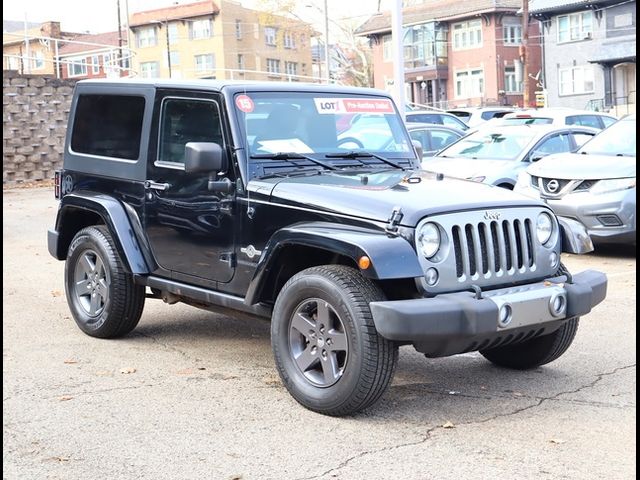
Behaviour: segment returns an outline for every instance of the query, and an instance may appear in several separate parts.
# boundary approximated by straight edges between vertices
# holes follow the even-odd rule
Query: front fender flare
[[[413,247],[404,238],[397,236],[391,237],[382,231],[376,231],[367,229],[320,222],[310,222],[280,229],[270,238],[263,251],[245,298],[246,304],[253,304],[258,302],[269,273],[278,261],[279,253],[288,246],[298,245],[317,248],[336,253],[352,259],[356,265],[360,256],[369,256],[372,266],[360,272],[366,277],[379,280],[411,278],[419,277],[424,274]]]
[[[581,254],[588,253],[594,250],[594,247],[591,239],[585,227],[579,222],[573,219],[561,216],[557,216],[557,219],[560,226],[562,245],[562,251],[568,253]]]
[[[72,214],[74,210],[83,210],[95,213],[101,217],[116,241],[116,249],[123,260],[128,271],[136,275],[142,275],[151,273],[151,267],[155,263],[145,243],[138,238],[141,234],[144,240],[141,224],[132,222],[127,210],[137,219],[132,208],[123,204],[112,196],[94,192],[78,191],[64,196],[61,201],[56,222],[56,231],[61,234],[65,223],[65,217]],[[62,259],[66,258],[65,244],[60,242],[57,246],[57,258]]]

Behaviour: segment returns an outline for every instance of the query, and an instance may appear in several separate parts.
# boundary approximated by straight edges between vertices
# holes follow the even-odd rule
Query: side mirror
[[[200,172],[204,173],[219,172],[227,169],[227,162],[222,148],[219,144],[210,142],[188,142],[185,146],[185,172],[190,173],[196,173]]]
[[[547,154],[539,151],[533,151],[530,156],[530,160],[531,162],[535,162],[541,159],[546,156],[547,156]]]
[[[413,141],[412,139],[412,143],[416,152],[419,161],[422,161],[423,155],[423,147],[420,141],[414,139]]]

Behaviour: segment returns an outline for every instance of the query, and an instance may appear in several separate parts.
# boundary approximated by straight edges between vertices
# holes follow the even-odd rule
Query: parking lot
[[[609,274],[608,299],[582,320],[575,343],[565,355],[552,364],[523,373],[496,368],[476,353],[443,359],[428,359],[408,347],[401,348],[398,369],[391,387],[378,405],[357,417],[333,418],[315,414],[299,406],[282,386],[273,365],[267,322],[222,316],[183,305],[168,306],[157,300],[148,300],[139,327],[121,340],[100,340],[86,336],[74,324],[65,301],[63,282],[64,264],[48,256],[45,232],[55,221],[56,203],[50,188],[4,190],[3,215],[3,478],[12,479],[166,478],[259,479],[497,479],[627,479],[635,477],[636,367],[636,269],[635,248],[606,248],[584,257],[568,256],[563,260],[573,272],[593,267]]]

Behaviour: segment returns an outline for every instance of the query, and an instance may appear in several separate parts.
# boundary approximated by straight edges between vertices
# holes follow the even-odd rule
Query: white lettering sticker
[[[314,98],[315,105],[318,113],[323,114],[354,113],[381,113],[383,114],[394,113],[393,105],[390,99],[384,98]]]

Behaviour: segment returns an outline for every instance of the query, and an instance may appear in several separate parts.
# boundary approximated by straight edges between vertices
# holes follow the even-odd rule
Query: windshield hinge
[[[394,207],[390,216],[388,219],[388,223],[385,229],[386,233],[390,235],[397,235],[398,227],[403,217],[402,210],[400,206]]]

